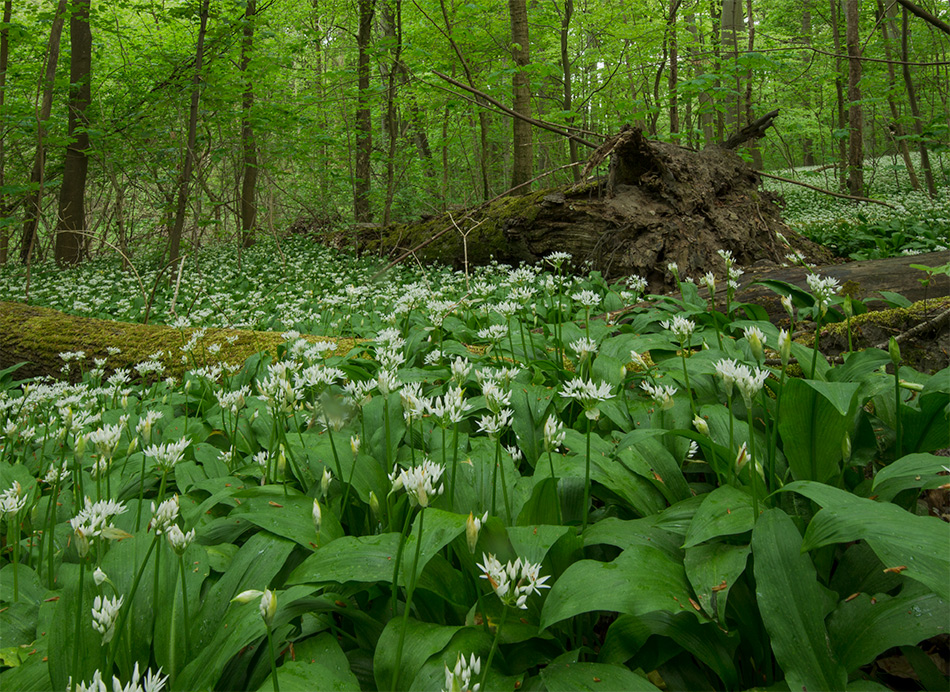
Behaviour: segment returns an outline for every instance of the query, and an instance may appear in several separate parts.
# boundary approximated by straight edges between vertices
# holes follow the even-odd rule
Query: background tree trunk
[[[257,215],[256,192],[258,176],[258,162],[256,140],[251,118],[251,113],[254,102],[254,82],[249,73],[251,55],[253,47],[254,25],[256,13],[256,0],[248,0],[245,9],[241,61],[241,70],[245,86],[242,101],[242,127],[241,132],[243,177],[241,189],[240,209],[241,225],[241,243],[244,248],[253,246]]]
[[[207,27],[210,0],[203,0],[200,13],[200,20],[192,85],[187,140],[183,170],[179,181],[175,219],[169,234],[169,261],[174,262],[180,255],[181,236],[183,231],[190,184],[196,156],[195,152],[200,91],[201,73],[204,54],[204,44]]]
[[[919,145],[921,160],[921,167],[923,171],[929,195],[934,198],[937,193],[929,156],[929,152],[922,139],[923,132],[919,107],[913,80],[910,73],[908,42],[909,35],[908,18],[908,10],[904,7],[902,15],[902,27],[901,40],[903,68],[903,75],[909,103],[912,113],[915,133],[920,140]]]
[[[887,98],[892,119],[892,130],[896,144],[904,161],[911,185],[914,190],[918,190],[920,186],[904,134],[904,129],[900,121],[900,115],[895,92],[896,79],[890,43],[892,38],[888,26],[892,23],[888,17],[891,12],[885,8],[882,0],[878,0],[878,13],[880,17],[880,23],[886,60],[888,60],[888,94]],[[889,8],[893,10],[893,4]]]
[[[849,60],[848,64],[849,138],[848,175],[848,188],[851,195],[864,196],[864,182],[863,109],[861,103],[860,81],[861,77],[861,49],[859,43],[859,25],[858,0],[846,0],[846,41]]]
[[[526,0],[508,0],[512,37],[512,55],[516,68],[513,74],[513,110],[530,118],[531,108],[530,79],[525,69],[530,64],[529,36]],[[531,179],[533,167],[532,127],[526,121],[516,118],[512,120],[513,136],[512,140],[513,150],[513,158],[511,187],[522,185]],[[529,186],[525,185],[513,193],[521,195],[526,194],[530,191]]]
[[[847,122],[845,112],[845,97],[842,76],[841,53],[840,22],[840,0],[829,0],[830,6],[830,18],[835,58],[835,81],[837,114],[837,131],[834,136],[838,144],[839,173],[839,186],[841,190],[847,189],[848,149],[848,145],[843,134],[847,128]]]
[[[2,18],[2,26],[0,26],[0,119],[3,115],[6,89],[6,75],[9,53],[9,28],[12,11],[12,0],[4,0]],[[0,227],[0,265],[5,265],[8,260],[9,244],[9,226],[5,222]],[[6,152],[5,148],[6,134],[5,130],[0,133],[0,191],[5,187],[5,172]],[[0,192],[0,217],[6,217],[12,207],[9,196],[4,192]]]
[[[89,20],[90,0],[74,0],[72,16],[70,22],[70,43],[71,53],[68,134],[70,140],[66,150],[62,183],[59,200],[59,214],[55,250],[55,261],[61,265],[75,264],[80,261],[84,242],[82,232],[86,229],[85,198],[89,143],[87,110],[91,99],[91,56],[92,40]]]
[[[35,242],[41,209],[43,187],[45,180],[45,147],[46,125],[51,113],[56,70],[60,49],[61,35],[67,9],[67,0],[59,0],[53,23],[51,27],[47,53],[47,59],[44,72],[40,79],[39,88],[42,94],[41,101],[37,114],[37,132],[36,146],[30,181],[36,188],[27,195],[25,206],[25,217],[22,234],[20,255],[22,263],[28,263]]]
[[[564,111],[570,113],[573,109],[572,68],[569,51],[569,43],[570,27],[574,11],[574,5],[573,0],[564,0],[564,11],[561,17],[560,34],[560,53],[562,72],[563,88],[562,107]],[[578,143],[571,137],[568,141],[570,162],[576,164],[579,160]],[[576,166],[571,169],[573,179],[575,183],[580,181],[580,168]],[[570,115],[567,119],[568,126],[572,126],[575,120],[574,116]]]
[[[370,103],[370,57],[369,52],[375,4],[375,0],[358,0],[359,22],[357,37],[358,55],[357,66],[358,88],[358,99],[356,115],[356,143],[354,181],[354,217],[357,222],[371,222],[373,216],[370,202],[371,180],[372,127]]]

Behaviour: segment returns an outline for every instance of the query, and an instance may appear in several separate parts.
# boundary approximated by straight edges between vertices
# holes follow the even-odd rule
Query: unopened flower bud
[[[353,453],[354,457],[358,454],[361,444],[361,438],[357,435],[353,435],[355,436],[351,436],[350,441],[351,449]]]
[[[318,500],[314,498],[313,505],[312,514],[315,530],[315,532],[319,535],[321,530],[322,522],[322,514],[320,505]]]
[[[696,415],[693,420],[693,424],[697,431],[701,434],[708,437],[709,435],[709,427],[707,421],[698,415]]]
[[[901,360],[901,354],[899,345],[897,341],[894,337],[891,337],[889,341],[888,350],[891,361],[894,364],[895,368],[899,367]]]
[[[137,450],[138,446],[138,437],[132,437],[127,452],[127,456],[133,454]]]
[[[381,520],[380,504],[378,498],[374,492],[370,490],[369,497],[369,503],[371,511],[374,517],[377,521]]]
[[[102,569],[97,567],[93,575],[94,580],[96,585],[99,586],[103,583],[108,580],[108,576]]]
[[[322,475],[321,479],[320,490],[320,494],[321,498],[326,497],[332,477],[332,474],[328,468],[325,468]]]
[[[791,340],[789,333],[784,329],[779,332],[778,343],[780,356],[783,367],[787,366],[790,358]]]
[[[468,548],[471,553],[475,553],[476,546],[481,525],[481,521],[474,517],[473,513],[470,512],[466,521],[466,540]]]
[[[851,439],[849,434],[845,433],[845,434],[842,440],[841,449],[843,461],[847,464],[850,460],[852,451],[852,446]]]
[[[276,593],[266,588],[261,597],[260,608],[260,614],[266,626],[270,628],[276,612],[277,604]]]

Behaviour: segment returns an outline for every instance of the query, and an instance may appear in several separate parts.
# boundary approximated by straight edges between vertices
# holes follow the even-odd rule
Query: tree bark
[[[6,88],[6,76],[9,53],[9,28],[12,11],[12,0],[4,0],[2,18],[2,27],[0,27],[0,118],[2,118],[4,109]],[[4,265],[8,262],[9,242],[9,227],[6,223],[0,226],[0,265]],[[5,181],[5,142],[6,130],[0,132],[0,189],[4,189]],[[0,216],[7,216],[12,207],[9,197],[5,192],[0,192]]]
[[[508,0],[512,38],[512,55],[515,65],[512,81],[513,93],[513,110],[521,115],[531,117],[531,103],[530,80],[526,70],[530,62],[529,37],[526,0]],[[513,157],[511,188],[522,186],[514,194],[524,195],[530,192],[529,186],[523,185],[532,178],[533,160],[532,132],[531,127],[526,121],[519,118],[512,120],[513,135],[512,139]]]
[[[913,80],[910,72],[908,42],[909,33],[908,20],[908,12],[906,7],[903,12],[903,21],[901,39],[903,77],[914,124],[914,130],[919,140],[919,148],[921,159],[921,164],[929,194],[932,198],[936,197],[937,192],[929,156],[929,152],[922,138],[923,131],[919,107]]]
[[[562,107],[565,112],[571,113],[573,108],[572,72],[572,67],[569,52],[569,41],[570,27],[574,11],[574,5],[573,0],[564,0],[564,12],[561,17],[560,34],[560,53],[562,72],[563,88]],[[568,139],[570,162],[576,164],[579,160],[578,143],[572,139]],[[580,170],[576,166],[571,169],[573,179],[575,183],[580,181]],[[573,115],[569,115],[566,122],[569,126],[573,125],[575,120]]]
[[[91,98],[91,80],[92,38],[89,22],[90,0],[74,0],[72,16],[70,22],[70,40],[71,54],[68,129],[69,143],[66,149],[63,176],[59,200],[59,214],[54,258],[59,265],[77,264],[80,260],[85,241],[82,233],[85,229],[85,195],[88,161],[89,138],[88,131],[88,108]]]
[[[836,122],[837,126],[837,131],[834,136],[838,146],[838,166],[839,186],[841,190],[847,190],[848,145],[843,133],[847,132],[847,122],[845,104],[845,92],[842,76],[840,21],[840,0],[829,0],[830,6],[830,19],[835,57]]]
[[[253,245],[257,216],[256,191],[259,166],[255,134],[251,118],[251,114],[254,103],[254,80],[249,74],[250,63],[253,47],[254,25],[256,13],[256,0],[246,0],[244,23],[242,34],[241,71],[245,84],[242,102],[242,162],[243,174],[240,203],[241,231],[241,245],[246,248]]]
[[[891,38],[888,27],[892,22],[893,16],[891,12],[885,9],[882,0],[878,0],[878,12],[881,18],[880,25],[882,34],[885,57],[888,62],[888,83],[889,87],[887,98],[892,118],[892,123],[894,138],[902,157],[913,189],[918,191],[920,184],[910,154],[900,117],[897,101],[894,95],[896,80],[895,69],[892,61]]]
[[[803,0],[802,25],[802,33],[803,41],[806,46],[811,46],[812,38],[812,27],[811,4],[812,0]],[[806,134],[802,140],[803,166],[809,167],[815,165],[814,151],[814,143],[811,137]],[[807,110],[811,110],[811,98],[809,85],[805,85],[803,92],[803,107]],[[809,58],[803,55],[802,60],[807,65]]]
[[[680,131],[680,124],[678,94],[678,46],[676,28],[676,18],[681,0],[671,0],[667,23],[667,28],[669,47],[669,56],[670,66],[668,78],[670,135],[678,135]]]
[[[179,181],[175,219],[169,234],[169,261],[173,262],[179,258],[181,239],[183,230],[189,190],[196,156],[195,150],[198,113],[200,98],[201,71],[204,54],[204,44],[207,27],[210,0],[203,0],[200,13],[199,33],[197,39],[196,54],[192,83],[187,141],[183,170]]]
[[[727,100],[725,106],[725,127],[730,133],[738,129],[740,121],[740,115],[743,111],[741,104],[742,99],[741,76],[738,64],[739,53],[738,49],[743,13],[742,0],[722,0],[721,33],[723,50],[727,53],[731,61],[732,79],[732,88],[725,91]]]
[[[59,0],[50,33],[47,51],[47,59],[44,72],[40,79],[39,87],[42,91],[42,99],[37,115],[37,141],[30,181],[37,188],[27,195],[25,206],[25,216],[21,241],[20,259],[23,264],[27,264],[34,247],[41,209],[43,189],[45,180],[45,147],[46,125],[51,113],[56,69],[60,50],[61,35],[67,9],[67,0]]]
[[[369,53],[375,4],[375,0],[358,0],[358,29],[357,38],[358,56],[357,65],[358,95],[356,117],[356,143],[354,179],[354,217],[356,221],[364,223],[371,222],[373,217],[370,200],[371,180],[372,126],[370,104],[370,57]]]
[[[859,23],[858,0],[846,0],[846,40],[849,59],[848,80],[849,124],[848,188],[851,195],[860,196],[864,194],[863,161],[864,157],[863,134],[863,109],[861,103],[860,81],[861,77],[861,51],[859,43]]]

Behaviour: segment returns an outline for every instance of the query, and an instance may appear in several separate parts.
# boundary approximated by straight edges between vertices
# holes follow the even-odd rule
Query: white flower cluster
[[[148,671],[144,678],[140,675],[138,662],[136,662],[130,682],[123,686],[118,677],[113,677],[111,692],[161,692],[164,688],[168,676],[161,677],[161,668],[156,672]],[[109,688],[102,678],[100,670],[96,670],[90,683],[78,683],[76,687],[77,692],[110,692]],[[66,689],[72,689],[72,679]]]
[[[113,639],[115,626],[124,599],[121,597],[108,599],[97,595],[94,601],[92,612],[93,620],[93,628],[102,635],[101,643],[103,646],[107,644]]]
[[[600,417],[597,405],[601,402],[614,397],[610,383],[603,382],[595,384],[591,381],[586,381],[579,378],[575,378],[565,383],[560,396],[577,400],[584,407],[586,417],[591,420],[596,420]]]
[[[527,610],[526,602],[528,597],[534,593],[540,593],[540,588],[550,588],[545,582],[550,576],[539,577],[541,563],[533,564],[519,558],[504,565],[492,554],[483,554],[483,564],[476,564],[483,572],[481,578],[488,580],[497,595],[504,605]]]
[[[443,692],[479,692],[480,687],[479,683],[471,684],[472,677],[476,677],[480,674],[481,668],[481,659],[472,654],[468,661],[460,654],[453,669],[445,665],[445,687]]]
[[[653,385],[644,380],[641,384],[641,388],[649,394],[654,401],[660,405],[663,410],[667,410],[673,407],[674,403],[672,397],[679,389],[670,386],[662,385]]]
[[[418,505],[424,508],[428,506],[430,498],[440,495],[444,492],[444,485],[439,482],[445,470],[445,467],[426,458],[418,465],[410,469],[401,469],[393,472],[390,478],[394,490],[405,489],[410,500],[413,505]]]
[[[4,518],[8,516],[14,516],[22,510],[27,500],[27,496],[22,494],[22,489],[19,482],[14,481],[13,485],[0,494],[0,518]]]
[[[146,458],[151,458],[162,471],[169,472],[182,460],[185,450],[191,442],[190,438],[181,438],[174,441],[146,447],[143,451]]]
[[[716,372],[722,377],[727,391],[727,396],[731,396],[734,386],[738,386],[747,407],[751,406],[751,400],[761,389],[771,373],[767,370],[749,367],[730,359],[720,359],[715,366]]]

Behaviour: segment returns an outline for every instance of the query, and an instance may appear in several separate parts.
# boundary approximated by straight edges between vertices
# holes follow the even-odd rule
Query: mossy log
[[[448,213],[424,221],[360,230],[356,235],[357,250],[391,258],[425,243],[445,229],[451,229],[414,252],[421,262],[439,262],[459,269],[496,260],[508,263],[537,262],[553,251],[571,252],[576,267],[589,267],[611,278],[637,274],[647,279],[653,292],[673,285],[667,263],[676,262],[681,276],[700,276],[723,265],[716,253],[719,249],[731,251],[740,265],[748,266],[763,262],[775,266],[791,251],[779,234],[813,261],[828,261],[828,252],[793,233],[782,221],[779,197],[760,188],[761,177],[731,150],[717,146],[698,152],[671,144],[646,139],[639,130],[629,128],[612,138],[595,161],[611,158],[607,179],[502,198],[473,212]]]
[[[12,302],[0,302],[0,370],[21,363],[27,363],[15,372],[18,379],[48,375],[61,378],[64,362],[59,353],[82,351],[85,356],[80,368],[88,370],[94,366],[94,359],[106,359],[108,373],[120,368],[130,369],[160,353],[157,359],[164,367],[163,376],[172,376],[180,379],[186,369],[213,363],[243,364],[248,357],[259,352],[276,353],[277,346],[285,341],[280,333],[214,328],[206,329],[203,337],[197,339],[187,354],[181,350],[198,330],[193,328],[179,330],[165,325],[146,325],[105,320],[71,315],[47,308]],[[355,340],[303,335],[305,339],[312,341],[334,341],[338,353],[345,353],[352,348]],[[79,369],[74,362],[70,373],[72,380],[78,376]],[[121,349],[118,354],[110,354],[109,347]]]

